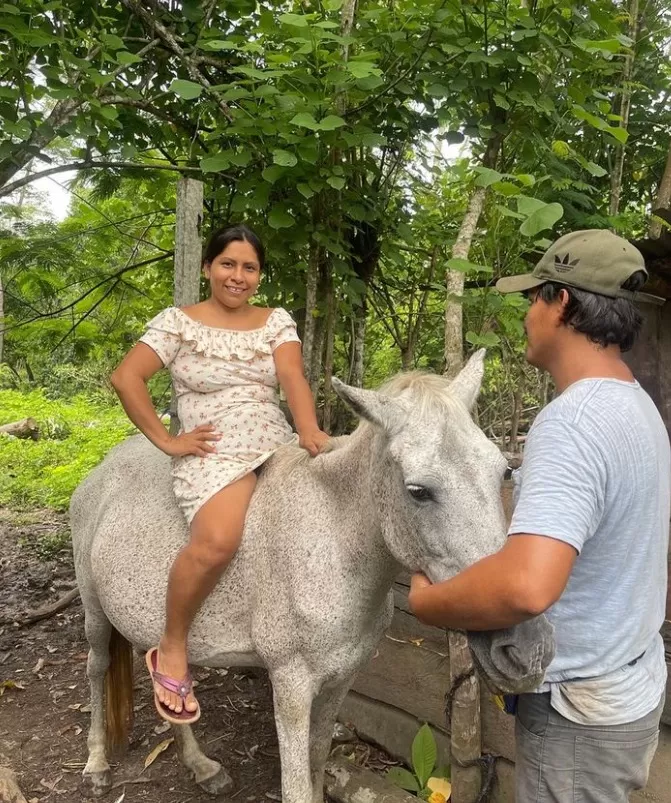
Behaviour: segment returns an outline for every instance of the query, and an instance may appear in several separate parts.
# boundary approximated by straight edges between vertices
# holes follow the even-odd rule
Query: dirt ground
[[[90,800],[81,775],[86,759],[86,739],[89,717],[86,671],[87,646],[84,636],[82,607],[78,600],[53,617],[23,628],[12,623],[24,610],[32,610],[63,595],[75,583],[69,547],[58,548],[68,530],[65,519],[48,512],[19,516],[0,510],[0,766],[9,766],[18,776],[19,786],[29,803],[83,803]],[[193,730],[205,753],[224,764],[234,779],[235,788],[225,801],[281,801],[279,758],[273,719],[270,686],[265,671],[237,670],[195,670],[203,716]],[[170,731],[155,712],[142,660],[136,660],[135,723],[127,755],[114,767],[114,790],[104,798],[111,803],[190,803],[212,800],[187,777],[176,757]],[[373,769],[382,769],[391,763],[381,752],[357,741],[334,747]]]

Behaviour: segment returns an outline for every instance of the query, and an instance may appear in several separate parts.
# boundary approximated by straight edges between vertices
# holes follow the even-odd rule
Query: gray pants
[[[645,786],[659,737],[659,725],[664,699],[654,711],[635,722],[613,726],[591,726],[579,725],[563,717],[550,706],[550,693],[542,694],[526,694],[519,697],[516,722],[516,803],[627,803],[631,792]]]

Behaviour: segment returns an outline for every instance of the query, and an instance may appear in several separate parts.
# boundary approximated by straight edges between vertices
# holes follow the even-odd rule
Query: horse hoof
[[[95,797],[99,797],[107,793],[110,789],[112,785],[112,774],[110,769],[99,772],[84,772],[84,782],[89,788],[90,793]]]
[[[200,788],[209,795],[214,796],[219,795],[225,792],[230,792],[233,787],[233,780],[226,770],[221,766],[219,770],[216,774],[209,778],[198,782]]]

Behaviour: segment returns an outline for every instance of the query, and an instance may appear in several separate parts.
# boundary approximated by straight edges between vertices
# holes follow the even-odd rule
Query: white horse
[[[264,665],[271,677],[282,772],[283,803],[323,803],[323,775],[337,712],[358,670],[366,663],[393,616],[392,583],[400,569],[420,570],[438,582],[502,546],[506,533],[499,489],[506,461],[472,421],[469,412],[479,392],[483,369],[483,353],[476,354],[452,384],[438,375],[400,374],[381,392],[351,388],[334,379],[336,390],[363,420],[353,435],[335,439],[333,450],[311,460],[295,447],[284,447],[265,465],[247,516],[244,538],[237,555],[193,623],[188,644],[190,662],[209,667]],[[89,757],[84,773],[98,793],[110,788],[111,774],[105,751],[104,698],[107,691],[107,742],[125,740],[124,720],[132,711],[132,644],[143,651],[156,644],[163,629],[165,593],[169,568],[187,536],[187,526],[173,498],[169,459],[140,435],[118,445],[78,488],[70,506],[77,578],[85,610],[85,630],[90,645],[88,672],[91,688],[91,725],[88,739]],[[547,620],[541,617],[504,633],[479,635],[470,645],[495,686],[510,691],[527,690],[539,683],[555,648]],[[201,753],[189,726],[177,726],[174,733],[181,761],[210,794],[226,790],[233,783],[225,769]]]

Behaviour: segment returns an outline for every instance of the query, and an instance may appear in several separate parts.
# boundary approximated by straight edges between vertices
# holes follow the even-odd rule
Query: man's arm
[[[409,599],[411,609],[420,620],[428,624],[452,629],[487,630],[507,628],[542,613],[560,598],[568,581],[577,553],[576,549],[565,542],[549,537],[530,534],[509,535],[506,545],[500,551],[477,562],[449,580],[433,585],[422,574],[413,577]]]

